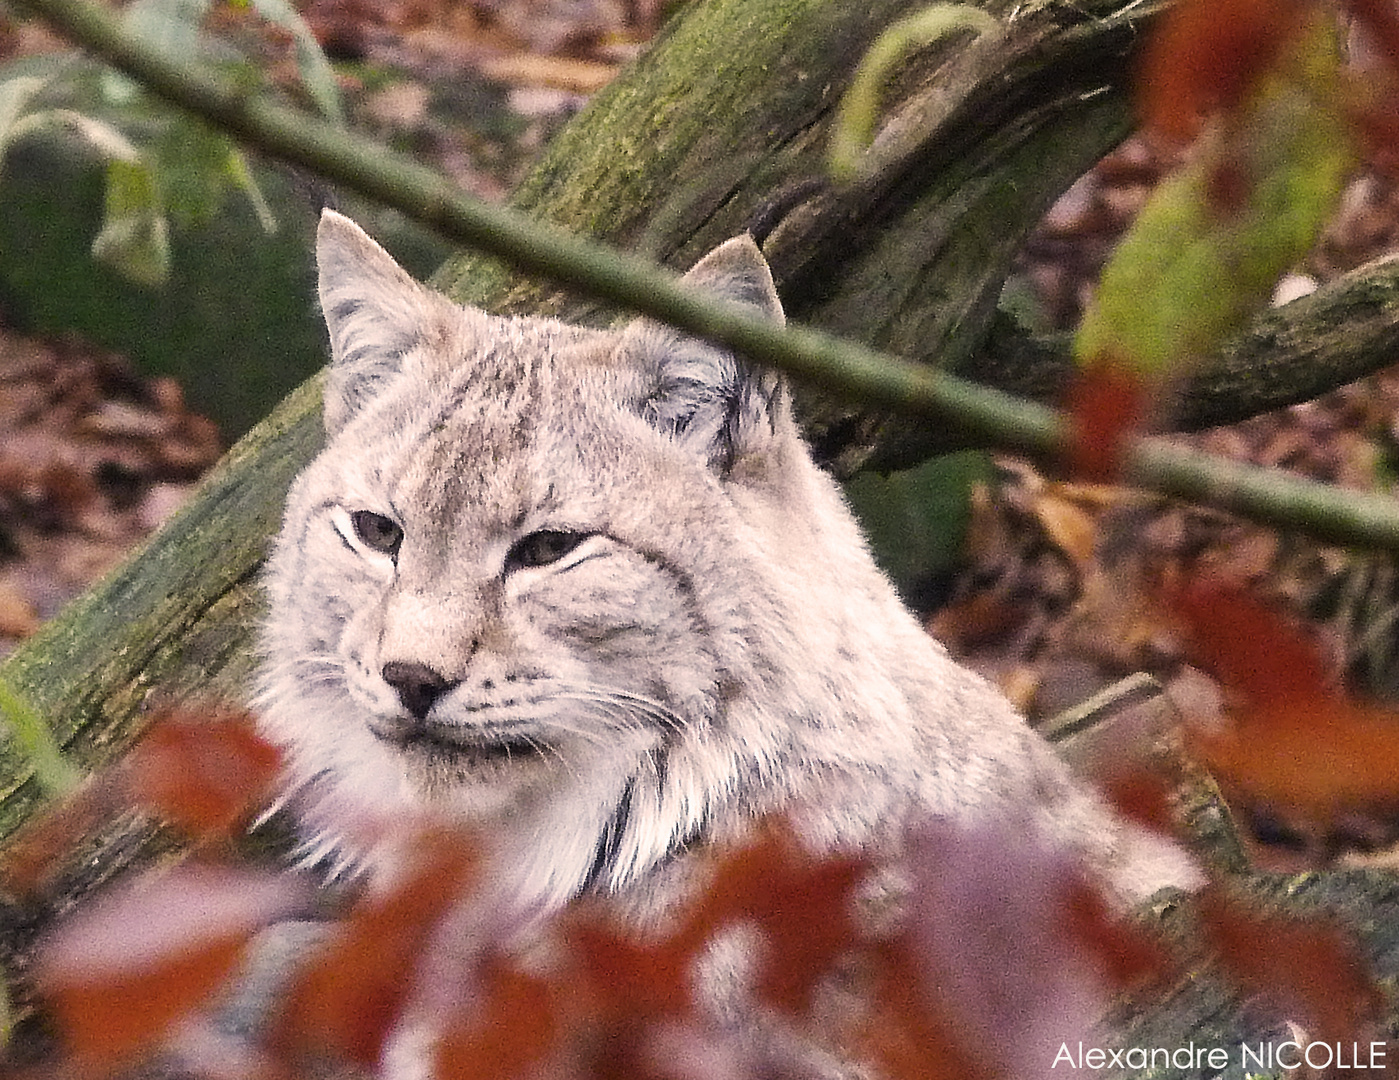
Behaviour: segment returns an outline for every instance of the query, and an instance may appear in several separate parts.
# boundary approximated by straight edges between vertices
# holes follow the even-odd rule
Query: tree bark
[[[694,13],[560,135],[513,202],[534,216],[635,249],[682,270],[715,244],[746,229],[758,229],[791,319],[923,363],[975,377],[1014,252],[1054,199],[1130,130],[1126,83],[1131,45],[1159,3],[1018,4],[989,0],[977,4],[1005,21],[1002,36],[967,43],[965,36],[916,57],[887,92],[885,124],[862,180],[840,187],[825,181],[825,153],[836,106],[855,66],[880,30],[922,0],[885,0],[865,5],[727,0]],[[883,467],[910,463],[949,445],[927,427],[805,389],[799,395],[803,424],[819,456],[843,475],[869,462]],[[467,253],[444,266],[436,282],[456,298],[498,310],[547,311],[583,320],[603,318],[595,304],[572,300],[556,287],[504,273],[485,256]]]
[[[1165,4],[1014,5],[984,1],[978,5],[999,15],[1014,7],[1003,38],[928,50],[890,87],[885,126],[864,180],[840,187],[825,181],[824,157],[836,104],[854,66],[880,28],[919,3],[895,0],[857,10],[826,2],[785,8],[735,0],[737,38],[686,25],[671,34],[557,139],[513,203],[539,218],[634,249],[682,271],[713,245],[745,229],[759,230],[788,314],[795,321],[1042,403],[1058,401],[1074,367],[1067,338],[1035,336],[997,306],[1012,258],[1054,199],[1129,131],[1130,51],[1149,18]],[[1183,381],[1169,424],[1175,430],[1196,430],[1294,404],[1373,372],[1399,358],[1399,259],[1362,267],[1307,298],[1266,314]],[[957,428],[862,405],[798,384],[798,412],[817,455],[840,476],[864,467],[899,468],[967,444]],[[539,279],[508,274],[488,256],[467,252],[442,267],[436,283],[458,299],[501,311],[546,312],[581,321],[600,321],[607,313]],[[739,64],[731,50],[734,39],[746,42]]]

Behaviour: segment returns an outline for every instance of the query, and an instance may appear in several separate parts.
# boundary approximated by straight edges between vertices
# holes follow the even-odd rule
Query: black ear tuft
[[[774,373],[757,370],[728,351],[649,320],[639,320],[627,329],[623,345],[632,363],[639,365],[647,390],[641,413],[653,426],[706,460],[717,472],[726,473],[738,456],[758,449],[772,435],[776,411],[785,407],[785,392],[780,378]],[[682,280],[717,296],[753,307],[780,324],[784,317],[767,262],[750,236],[744,235],[724,243],[704,257]]]

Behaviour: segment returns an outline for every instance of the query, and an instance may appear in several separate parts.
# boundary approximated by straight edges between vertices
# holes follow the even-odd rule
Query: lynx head
[[[620,890],[726,816],[758,808],[790,771],[804,686],[824,678],[789,629],[812,581],[838,572],[823,552],[864,551],[833,489],[811,464],[791,419],[786,392],[776,376],[752,370],[729,353],[643,319],[619,331],[589,330],[541,319],[495,317],[455,304],[417,284],[351,221],[327,211],[318,233],[319,290],[333,355],[325,396],[326,447],[295,483],[267,572],[272,610],[264,633],[260,709],[267,729],[286,749],[314,831],[333,839],[347,820],[431,804],[473,819],[510,849],[524,894],[552,904],[589,889]],[[686,275],[691,284],[782,319],[771,276],[755,244],[745,236],[718,247]]]

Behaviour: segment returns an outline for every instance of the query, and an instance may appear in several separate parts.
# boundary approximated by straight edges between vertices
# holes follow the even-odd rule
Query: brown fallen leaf
[[[116,894],[90,904],[61,925],[39,951],[35,967],[35,984],[53,1012],[62,1044],[79,1070],[91,1076],[111,1075],[135,1055],[157,1044],[178,1020],[200,1006],[230,975],[249,939],[263,927],[307,908],[311,892],[301,878],[220,866],[188,864],[142,880]]]
[[[543,86],[585,94],[593,93],[610,83],[619,71],[618,66],[601,62],[525,53],[510,53],[482,59],[481,72],[488,78],[513,86]]]
[[[0,637],[25,638],[36,632],[41,622],[37,611],[31,602],[11,585],[0,581]]]
[[[1199,896],[1199,913],[1203,929],[1228,977],[1243,991],[1269,998],[1322,1041],[1345,1042],[1365,1037],[1384,1007],[1384,996],[1351,936],[1327,919],[1285,917],[1249,909],[1213,886]]]

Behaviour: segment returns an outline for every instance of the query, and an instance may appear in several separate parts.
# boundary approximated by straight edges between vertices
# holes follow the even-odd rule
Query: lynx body
[[[271,598],[258,707],[267,732],[286,748],[309,834],[335,845],[349,822],[433,806],[461,816],[499,844],[499,872],[523,901],[549,908],[590,892],[652,910],[682,888],[686,852],[699,842],[737,836],[756,816],[783,809],[815,847],[859,846],[893,836],[912,812],[969,823],[1014,815],[1052,844],[1077,847],[1130,894],[1160,883],[1151,864],[1138,865],[1120,827],[989,684],[952,660],[910,615],[874,562],[834,483],[814,464],[796,428],[782,381],[706,344],[644,319],[618,331],[589,330],[541,319],[493,317],[455,304],[416,283],[351,221],[327,211],[319,233],[320,296],[334,354],[325,397],[326,448],[294,484],[266,577]],[[757,246],[745,236],[715,249],[687,275],[695,286],[782,319],[770,274]]]

